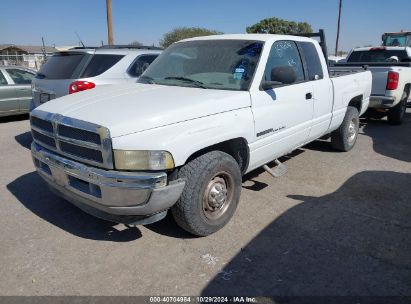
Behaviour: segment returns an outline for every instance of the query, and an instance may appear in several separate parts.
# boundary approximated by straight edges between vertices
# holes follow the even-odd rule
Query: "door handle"
[[[306,100],[311,100],[313,97],[312,93],[310,91],[308,94],[307,92],[305,96]]]

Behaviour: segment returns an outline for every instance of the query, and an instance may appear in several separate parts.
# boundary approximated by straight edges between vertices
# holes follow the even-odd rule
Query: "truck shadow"
[[[139,229],[134,227],[120,231],[114,227],[118,224],[99,219],[87,214],[63,199],[53,194],[48,188],[45,182],[40,178],[36,172],[31,172],[20,177],[7,185],[7,189],[29,210],[41,218],[54,225],[76,236],[87,239],[116,242],[126,242],[133,241],[141,237],[141,233]]]
[[[411,162],[411,153],[410,149],[411,145],[411,114],[409,109],[402,125],[398,126],[392,126],[385,120],[378,120],[362,119],[361,121],[363,134],[372,138],[374,151],[382,155],[402,161]]]
[[[411,174],[382,171],[364,171],[353,176],[334,192],[320,197],[301,196],[297,194],[288,196],[301,203],[285,212],[262,231],[225,265],[218,275],[203,289],[202,295],[285,296],[361,296],[377,296],[381,295],[402,296],[411,295],[411,200]]]
[[[30,150],[31,148],[31,144],[33,140],[31,133],[31,132],[28,131],[15,136],[15,138],[16,142],[20,144],[23,147]]]
[[[10,116],[0,117],[0,124],[2,123],[13,122],[17,121],[28,120],[29,118],[29,114],[23,114],[21,115],[14,115]]]

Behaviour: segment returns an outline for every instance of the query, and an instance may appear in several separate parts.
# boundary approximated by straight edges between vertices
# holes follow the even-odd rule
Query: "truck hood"
[[[245,91],[232,91],[148,84],[132,84],[98,87],[91,90],[69,95],[47,102],[34,110],[33,115],[38,110],[54,113],[107,127],[110,131],[112,137],[115,137],[168,125],[250,106],[251,102],[249,93]]]

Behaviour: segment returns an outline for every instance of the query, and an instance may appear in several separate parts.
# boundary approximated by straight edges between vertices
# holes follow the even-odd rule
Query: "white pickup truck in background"
[[[373,79],[372,90],[369,108],[371,109],[366,113],[369,117],[380,118],[387,116],[389,123],[395,125],[401,124],[405,116],[407,101],[410,96],[411,90],[411,47],[384,47],[370,47],[353,49],[347,57],[346,63],[336,63],[333,68],[343,70],[349,67],[351,71],[357,67],[362,70],[365,65],[372,73]]]
[[[331,143],[337,150],[348,151],[354,146],[358,135],[359,117],[368,107],[372,80],[370,71],[342,72],[330,72],[324,54],[325,42],[303,37],[260,34],[241,34],[212,36],[189,39],[173,44],[159,56],[140,78],[139,83],[98,88],[53,100],[35,109],[31,114],[31,127],[34,140],[31,149],[37,171],[53,190],[87,212],[104,219],[131,225],[151,223],[163,219],[170,208],[179,226],[196,235],[205,236],[215,232],[227,224],[233,215],[239,202],[243,175],[327,134],[331,134]],[[273,170],[264,166],[272,175],[279,175],[283,165],[278,160],[279,167]]]

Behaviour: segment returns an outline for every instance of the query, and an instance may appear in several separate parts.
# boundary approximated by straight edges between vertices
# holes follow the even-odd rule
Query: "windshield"
[[[148,68],[140,78],[138,82],[143,83],[153,83],[163,85],[197,87],[208,89],[237,90],[248,90],[259,60],[263,45],[262,41],[238,40],[205,40],[203,41],[192,41],[176,43],[164,51]]]
[[[393,35],[388,34],[384,35],[383,40],[384,38],[384,46],[411,46],[411,33],[407,33],[403,34],[391,34]]]
[[[353,51],[347,61],[348,62],[388,62],[392,56],[397,57],[400,62],[409,62],[409,58],[406,50],[391,50],[377,49],[379,50],[361,51]]]

